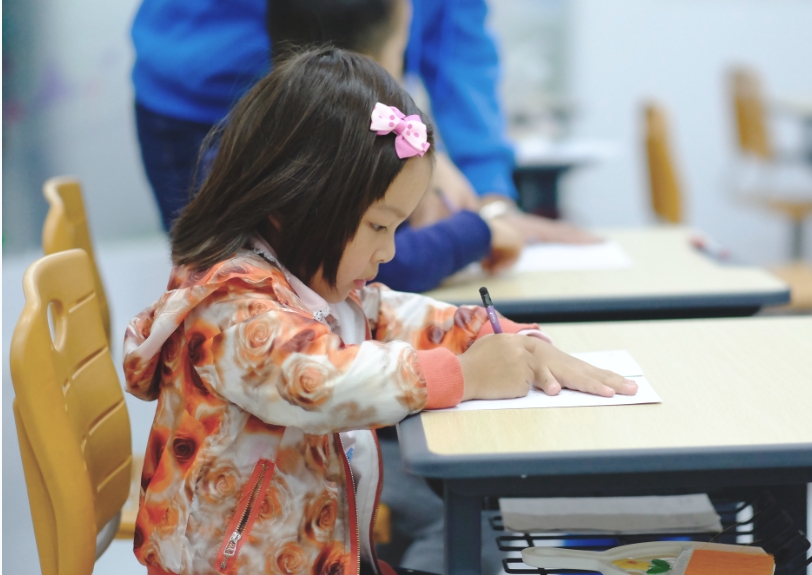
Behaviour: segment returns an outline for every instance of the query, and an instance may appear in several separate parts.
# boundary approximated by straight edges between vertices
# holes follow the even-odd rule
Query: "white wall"
[[[788,224],[781,218],[755,208],[740,207],[729,198],[724,179],[733,157],[733,129],[731,112],[725,89],[725,72],[731,64],[747,64],[760,72],[767,92],[772,95],[812,95],[812,2],[802,0],[578,0],[571,0],[570,92],[582,111],[574,130],[580,136],[616,140],[622,157],[570,176],[564,203],[569,214],[582,223],[604,226],[635,225],[649,221],[646,175],[640,137],[640,101],[653,96],[670,110],[673,147],[686,195],[688,223],[711,233],[734,251],[738,258],[764,263],[781,260],[788,252]],[[812,257],[812,225],[807,221],[806,253]]]
[[[136,0],[109,3],[102,0],[7,0],[4,4],[4,26],[10,33],[4,41],[4,78],[8,74],[8,91],[4,95],[4,108],[14,110],[12,115],[4,114],[3,165],[4,186],[3,201],[4,251],[17,251],[37,245],[46,207],[41,195],[42,182],[53,175],[74,174],[80,177],[84,186],[86,204],[94,238],[99,240],[159,233],[158,213],[140,163],[133,116],[133,93],[130,73],[134,56],[129,31],[138,4]]]

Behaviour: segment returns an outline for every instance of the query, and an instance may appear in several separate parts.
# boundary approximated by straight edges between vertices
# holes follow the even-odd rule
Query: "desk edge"
[[[769,445],[717,446],[695,448],[661,449],[605,450],[597,451],[529,453],[442,455],[429,451],[420,415],[416,414],[398,423],[397,430],[404,467],[410,473],[421,476],[447,479],[485,477],[482,472],[483,467],[487,468],[489,477],[537,476],[660,471],[708,470],[723,469],[746,469],[753,467],[754,457],[758,459],[759,467],[812,467],[812,443]],[[633,459],[634,469],[629,468]]]

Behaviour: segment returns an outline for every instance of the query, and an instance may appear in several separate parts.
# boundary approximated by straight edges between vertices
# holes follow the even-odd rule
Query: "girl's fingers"
[[[562,386],[549,369],[545,366],[542,366],[537,374],[535,386],[540,389],[545,393],[552,396],[556,395],[561,391]]]
[[[569,378],[563,382],[566,388],[606,397],[613,397],[616,391],[602,382],[584,373],[580,373]]]
[[[593,377],[608,387],[612,388],[616,392],[623,395],[632,395],[637,394],[638,386],[635,382],[624,377],[616,373],[607,370],[597,369],[597,373],[593,375]]]

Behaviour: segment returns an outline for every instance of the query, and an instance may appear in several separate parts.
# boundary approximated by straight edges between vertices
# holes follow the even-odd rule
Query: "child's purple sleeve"
[[[486,257],[490,251],[491,236],[489,227],[478,214],[468,211],[461,211],[429,227],[417,229],[406,227],[395,235],[396,253],[394,260],[380,266],[375,282],[380,282],[397,291],[416,292],[426,291],[438,286],[442,280],[470,264]]]

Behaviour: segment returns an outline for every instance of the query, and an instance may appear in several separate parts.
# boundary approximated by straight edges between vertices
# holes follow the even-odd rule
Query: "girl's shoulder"
[[[197,308],[199,312],[217,307],[219,316],[224,308],[242,308],[248,306],[251,316],[262,309],[278,308],[311,317],[312,313],[297,294],[290,282],[288,273],[272,255],[247,248],[240,250],[231,257],[203,270],[195,270],[182,266],[176,266],[172,271],[165,299],[169,300],[176,296],[186,302],[189,308]],[[240,318],[245,314],[238,311],[233,316]]]
[[[186,289],[201,286],[212,286],[229,282],[233,280],[249,282],[259,287],[265,284],[280,283],[289,284],[286,274],[279,264],[266,258],[250,249],[241,249],[228,259],[220,261],[209,268],[198,270],[185,266],[174,266],[171,273],[169,282],[167,287],[168,291]]]

